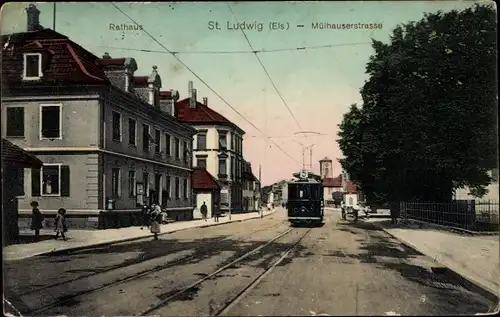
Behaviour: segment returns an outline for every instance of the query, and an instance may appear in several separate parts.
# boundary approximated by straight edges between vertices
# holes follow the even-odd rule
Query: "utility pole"
[[[263,209],[261,205],[262,205],[262,198],[261,181],[261,166],[259,163],[259,201],[258,205],[260,212],[260,217],[263,218]]]
[[[53,31],[55,31],[56,23],[56,4],[54,1],[53,8]]]

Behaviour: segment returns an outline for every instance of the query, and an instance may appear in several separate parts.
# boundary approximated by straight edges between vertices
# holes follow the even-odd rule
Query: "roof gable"
[[[206,169],[198,167],[194,167],[193,169],[192,180],[192,186],[193,190],[218,190],[221,188],[216,180]]]
[[[225,117],[214,110],[203,104],[197,101],[196,103],[196,107],[190,107],[189,102],[190,98],[185,98],[175,103],[176,116],[180,121],[191,124],[215,124],[228,125],[234,127],[244,134],[244,131],[235,124]]]
[[[20,33],[1,37],[1,46],[5,47],[2,59],[2,82],[9,84],[23,83],[22,78],[24,63],[23,54],[33,52],[42,54],[42,66],[43,78],[38,81],[31,81],[27,84],[52,83],[107,83],[109,82],[101,67],[97,63],[98,58],[96,56],[72,41],[67,37],[53,31],[41,30],[42,31]]]

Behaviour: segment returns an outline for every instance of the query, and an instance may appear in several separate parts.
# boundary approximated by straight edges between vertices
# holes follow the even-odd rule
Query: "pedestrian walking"
[[[142,223],[141,229],[142,231],[144,226],[145,227],[149,228],[150,224],[150,209],[145,203],[142,207],[141,213]]]
[[[214,220],[215,222],[219,222],[219,210],[214,210],[213,212]]]
[[[35,241],[39,241],[40,237],[40,229],[43,228],[43,223],[44,217],[43,215],[38,208],[38,202],[34,201],[30,204],[32,207],[32,211],[31,230],[35,230]]]
[[[60,233],[64,241],[68,241],[65,235],[65,232],[67,232],[67,227],[65,221],[65,215],[66,211],[64,208],[60,208],[57,215],[55,219],[55,228],[56,234],[55,239],[57,240],[59,236]]]
[[[397,224],[397,219],[399,218],[400,214],[400,204],[397,202],[391,202],[390,209],[391,220],[391,224]]]
[[[205,203],[204,201],[201,207],[200,206],[200,211],[202,215],[202,217],[206,222],[207,220],[207,213],[208,213],[206,204]]]
[[[158,235],[161,231],[160,225],[162,214],[161,208],[160,208],[158,204],[154,203],[151,207],[152,207],[151,216],[151,231],[154,235],[154,240],[158,240]]]

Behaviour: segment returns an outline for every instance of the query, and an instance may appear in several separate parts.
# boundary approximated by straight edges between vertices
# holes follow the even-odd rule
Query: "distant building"
[[[329,178],[333,178],[333,171],[332,162],[333,162],[330,158],[326,157],[325,158],[319,161],[320,165],[320,175],[322,179]]]
[[[259,209],[260,203],[260,183],[256,176],[252,173],[252,167],[250,162],[245,162],[245,166],[243,176],[243,211],[255,211]]]
[[[342,198],[343,189],[342,184],[342,175],[340,175],[334,178],[327,177],[329,178],[323,178],[322,183],[323,181],[324,194],[323,196],[325,201],[325,205],[329,206],[334,205],[334,193],[339,193],[338,198]]]
[[[190,184],[192,170],[191,157],[191,142],[196,130],[178,121],[162,103],[172,103],[166,95],[176,96],[171,91],[163,93],[165,101],[160,99],[162,83],[155,65],[149,76],[133,76],[139,67],[133,58],[111,58],[108,53],[100,59],[64,35],[39,25],[39,10],[28,9],[28,32],[1,36],[1,44],[4,49],[2,56],[2,136],[40,159],[44,167],[26,170],[24,176],[24,195],[19,201],[20,226],[29,226],[30,202],[36,199],[43,214],[54,215],[61,206],[66,209],[70,227],[94,227],[103,228],[128,226],[140,223],[140,208],[137,204],[157,202],[167,208],[172,216],[180,220],[192,217],[193,205]]]
[[[229,207],[229,200],[228,193],[231,192],[231,212],[238,212],[242,210],[243,202],[243,168],[244,164],[243,153],[243,136],[245,132],[235,124],[209,107],[207,98],[203,98],[203,103],[197,102],[197,94],[190,80],[189,85],[189,97],[176,102],[175,107],[176,116],[180,121],[193,127],[197,132],[193,140],[193,166],[204,168],[220,182],[221,186],[221,211],[228,211]]]

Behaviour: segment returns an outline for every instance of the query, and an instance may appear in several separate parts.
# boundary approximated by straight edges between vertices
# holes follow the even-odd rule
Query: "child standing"
[[[67,232],[67,229],[65,221],[65,215],[66,211],[64,208],[60,208],[57,215],[55,219],[55,224],[56,230],[55,228],[56,234],[55,239],[58,239],[60,233],[65,242],[67,239],[65,236],[65,232]]]

